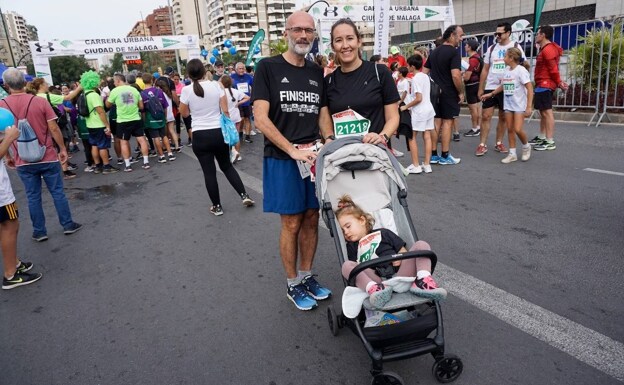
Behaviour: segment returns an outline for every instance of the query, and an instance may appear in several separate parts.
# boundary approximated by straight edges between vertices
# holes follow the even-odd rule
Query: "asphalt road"
[[[34,285],[0,293],[0,385],[141,384],[370,384],[370,360],[358,338],[345,328],[336,338],[330,334],[326,319],[326,301],[315,311],[300,312],[285,297],[285,282],[278,252],[279,216],[261,213],[261,136],[256,136],[256,143],[243,145],[243,161],[236,165],[258,206],[246,210],[222,174],[219,178],[225,215],[217,218],[208,213],[209,203],[199,166],[188,147],[175,162],[128,174],[96,175],[81,173],[65,185],[75,219],[86,227],[72,236],[63,236],[48,193],[45,197],[49,241],[38,244],[29,239],[32,231],[22,184],[13,173],[11,177],[21,211],[20,257],[34,262],[45,278]],[[480,159],[474,156],[478,138],[463,138],[452,146],[454,155],[463,159],[458,166],[434,166],[433,174],[408,176],[410,210],[420,238],[429,241],[441,261],[437,280],[452,293],[443,305],[447,351],[463,358],[464,372],[456,384],[615,384],[624,381],[624,252],[624,130],[614,126],[590,127],[558,123],[556,151],[534,153],[530,161],[504,165],[493,150]],[[342,284],[333,242],[326,230],[321,229],[315,268],[320,280],[335,292],[329,303],[340,304]],[[434,384],[431,355],[384,365],[402,376],[406,384]],[[535,123],[527,125],[531,138],[537,131]],[[81,163],[84,155],[80,152],[73,159]]]

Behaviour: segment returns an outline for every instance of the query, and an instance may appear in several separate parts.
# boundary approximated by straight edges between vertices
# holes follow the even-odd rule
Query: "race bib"
[[[492,73],[498,73],[496,74],[503,73],[506,67],[504,60],[494,60],[492,67]]]
[[[247,93],[249,93],[249,87],[248,83],[238,83],[237,85],[237,89],[242,92]]]
[[[355,136],[362,136],[368,133],[370,126],[370,120],[363,117],[351,109],[349,109],[332,115],[334,130],[334,134],[336,138]]]
[[[304,161],[298,160],[297,163],[301,178],[304,179],[310,177],[312,182],[315,182],[315,174],[312,166]],[[320,141],[316,141],[308,144],[294,144],[294,147],[301,150],[305,150],[309,151],[318,152],[322,146],[322,144]]]
[[[367,235],[360,240],[358,246],[357,258],[357,262],[360,263],[368,261],[373,259],[378,258],[376,252],[381,242],[381,231],[377,231]]]
[[[515,91],[515,84],[514,79],[510,78],[504,78],[503,81],[503,91],[505,96],[513,96]]]

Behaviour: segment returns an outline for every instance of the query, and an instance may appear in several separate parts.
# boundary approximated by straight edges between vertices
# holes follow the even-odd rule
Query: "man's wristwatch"
[[[383,133],[379,135],[385,140],[383,141],[388,142],[389,140],[388,134],[387,136],[385,133]]]

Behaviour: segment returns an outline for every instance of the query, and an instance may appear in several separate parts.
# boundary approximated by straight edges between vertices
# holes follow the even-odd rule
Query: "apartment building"
[[[145,25],[148,31],[149,36],[164,36],[173,35],[173,24],[172,22],[170,9],[167,5],[166,7],[161,7],[154,9],[152,13],[148,14],[145,19]],[[160,51],[159,54],[164,61],[168,63],[172,63],[175,62],[175,51],[171,50],[166,51]]]
[[[32,37],[36,37],[36,27],[28,25],[24,17],[13,11],[3,12],[2,19],[4,24],[0,29],[0,60],[7,65],[21,65],[31,60],[29,56],[30,52],[28,41],[33,40]]]

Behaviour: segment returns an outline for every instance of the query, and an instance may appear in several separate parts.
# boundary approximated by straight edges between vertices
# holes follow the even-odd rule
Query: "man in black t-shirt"
[[[315,193],[315,186],[307,172],[315,159],[320,137],[318,122],[319,112],[324,105],[324,95],[323,70],[315,64],[304,59],[311,49],[315,35],[314,20],[309,14],[299,11],[294,13],[287,19],[285,35],[289,48],[285,54],[261,60],[256,67],[252,97],[256,127],[264,134],[265,140],[263,167],[264,211],[279,213],[281,218],[280,252],[288,283],[287,295],[299,310],[309,310],[318,306],[316,301],[328,298],[332,292],[319,284],[312,273],[312,266],[318,239],[319,206]]]
[[[424,72],[430,74],[431,78],[440,88],[438,103],[434,105],[437,118],[441,119],[442,153],[438,158],[437,148],[432,151],[431,163],[438,163],[444,165],[458,164],[461,159],[453,157],[450,153],[451,130],[454,118],[460,115],[460,104],[463,100],[463,85],[461,73],[461,55],[457,48],[461,42],[464,32],[460,26],[452,25],[446,29],[442,36],[444,43],[433,50],[425,65]],[[434,132],[432,142],[437,144],[437,136]]]

